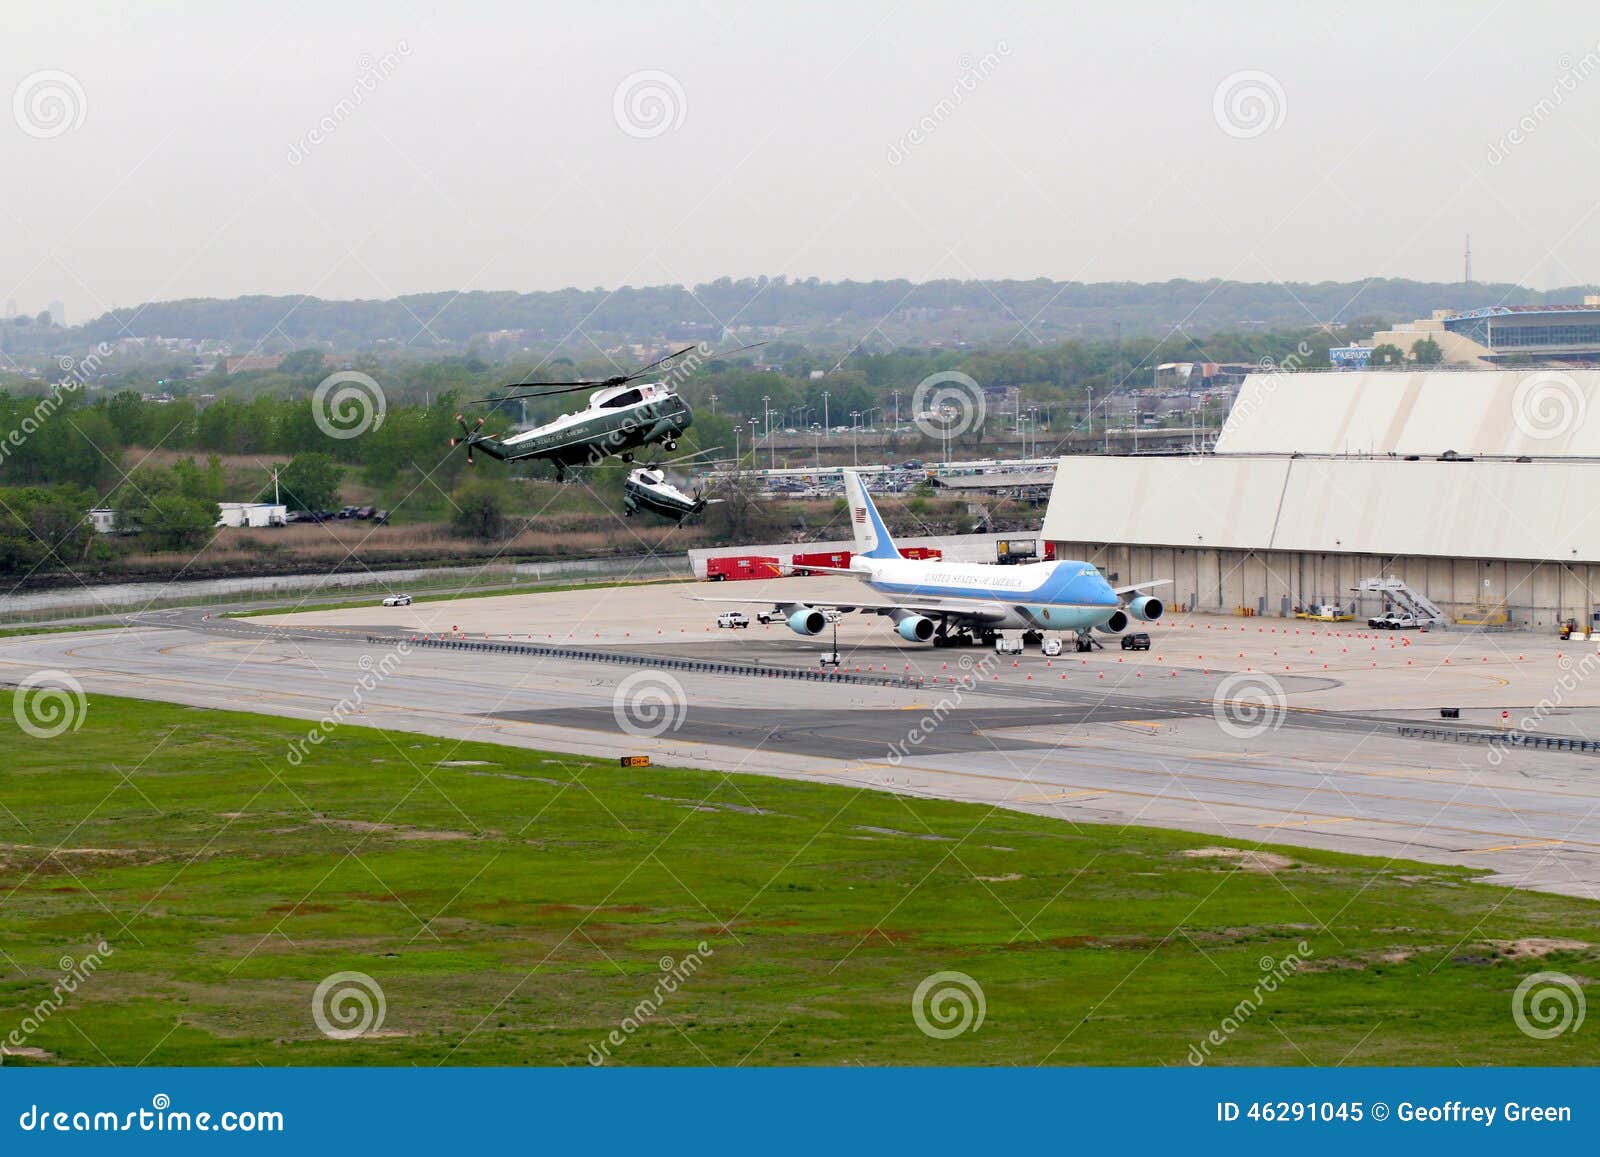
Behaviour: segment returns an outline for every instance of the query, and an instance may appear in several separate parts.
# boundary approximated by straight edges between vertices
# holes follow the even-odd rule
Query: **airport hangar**
[[[1341,604],[1362,617],[1382,612],[1384,597],[1354,593],[1362,579],[1394,576],[1435,604],[1451,622],[1473,625],[1548,628],[1569,618],[1600,629],[1600,370],[1523,369],[1468,372],[1342,371],[1251,375],[1244,384],[1212,453],[1180,456],[1068,456],[1060,460],[1041,537],[1056,544],[1056,556],[1093,560],[1119,585],[1170,577],[1167,596],[1174,607],[1287,616],[1298,606]]]

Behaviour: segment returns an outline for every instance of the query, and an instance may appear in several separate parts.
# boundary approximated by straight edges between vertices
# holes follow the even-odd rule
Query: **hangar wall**
[[[1387,458],[1233,457],[1211,456],[1135,457],[1072,456],[1061,459],[1042,533],[1047,540],[1228,548],[1249,551],[1330,551],[1362,555],[1526,560],[1532,562],[1600,563],[1600,463],[1566,460],[1409,461]]]
[[[1481,371],[1345,371],[1251,374],[1243,384],[1215,445],[1217,454],[1398,454],[1439,455],[1451,449],[1462,455],[1600,458],[1600,370],[1545,369]]]
[[[1375,615],[1383,609],[1379,598],[1356,595],[1352,590],[1364,577],[1395,576],[1436,603],[1452,620],[1480,618],[1503,606],[1511,626],[1550,627],[1567,618],[1600,624],[1600,564],[1533,563],[1524,561],[1459,559],[1310,552],[1111,544],[1054,539],[1058,558],[1082,558],[1102,568],[1119,587],[1159,578],[1172,578],[1172,585],[1155,592],[1175,606],[1230,614],[1245,606],[1266,616],[1287,615],[1297,605],[1356,603],[1359,616]]]

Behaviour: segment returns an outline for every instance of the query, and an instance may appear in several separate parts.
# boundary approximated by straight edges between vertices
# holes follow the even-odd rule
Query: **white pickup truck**
[[[1422,629],[1425,624],[1413,616],[1399,613],[1391,613],[1381,616],[1369,618],[1368,622],[1369,628],[1376,629],[1402,630],[1407,629]]]

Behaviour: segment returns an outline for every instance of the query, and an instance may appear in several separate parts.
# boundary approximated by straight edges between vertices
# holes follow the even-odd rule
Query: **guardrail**
[[[915,675],[880,675],[833,670],[829,671],[686,659],[668,656],[646,656],[630,653],[557,647],[534,644],[486,642],[450,638],[406,637],[407,645],[490,653],[533,656],[663,669],[830,683],[919,689],[924,683],[923,677]],[[397,640],[396,636],[367,635],[365,640],[370,644],[393,645]]]
[[[1476,732],[1450,728],[1401,726],[1396,730],[1404,737],[1440,740],[1461,743],[1481,743],[1493,746],[1503,746],[1542,750],[1600,753],[1600,741],[1566,737],[1529,735],[1521,732]]]

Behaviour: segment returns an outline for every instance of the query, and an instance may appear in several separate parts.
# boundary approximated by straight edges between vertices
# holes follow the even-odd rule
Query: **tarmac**
[[[1093,654],[998,656],[982,648],[935,648],[903,642],[881,615],[844,614],[837,629],[845,671],[912,679],[903,687],[761,677],[764,669],[813,671],[833,632],[803,639],[781,624],[717,629],[716,613],[735,605],[693,599],[739,600],[750,615],[777,600],[879,598],[845,577],[818,577],[724,584],[674,583],[334,609],[230,620],[216,611],[154,611],[107,630],[0,639],[0,682],[13,683],[43,670],[68,672],[88,691],[318,721],[345,701],[350,724],[608,758],[642,753],[663,764],[802,779],[984,804],[1057,817],[1067,824],[1135,824],[1208,833],[1256,845],[1289,845],[1486,869],[1492,882],[1600,897],[1600,755],[1507,748],[1480,739],[1497,732],[1582,736],[1600,733],[1600,646],[1523,633],[1373,631],[1360,624],[1179,614],[1149,625],[1150,651],[1121,651],[1114,636]],[[481,643],[511,642],[628,656],[628,663],[414,645],[439,635]],[[656,668],[650,662],[665,657],[736,665],[744,674]],[[1395,725],[1407,721],[1445,730],[1459,742],[1403,737]],[[1440,708],[1459,708],[1460,720],[1441,721]]]

